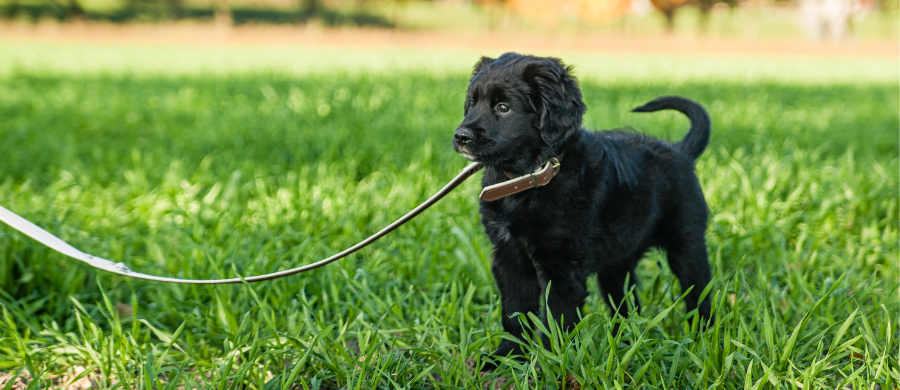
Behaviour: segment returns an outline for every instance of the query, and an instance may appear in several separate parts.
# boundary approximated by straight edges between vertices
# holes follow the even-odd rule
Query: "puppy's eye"
[[[473,99],[470,99],[468,103],[468,107],[470,107],[474,106],[475,102]]]
[[[497,105],[496,110],[501,113],[505,113],[509,112],[510,108],[508,105],[502,103]]]

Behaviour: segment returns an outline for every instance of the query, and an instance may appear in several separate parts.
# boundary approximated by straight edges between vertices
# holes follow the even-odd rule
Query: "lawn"
[[[682,137],[688,121],[675,113],[633,114],[627,110],[662,94],[680,94],[704,103],[713,119],[712,141],[696,168],[710,207],[708,246],[715,279],[710,292],[718,321],[707,332],[696,331],[662,252],[649,255],[638,269],[643,312],[628,319],[618,337],[594,283],[578,329],[566,335],[549,328],[555,339],[549,351],[530,341],[527,362],[512,361],[484,378],[468,368],[502,339],[498,297],[489,268],[490,246],[477,218],[478,180],[470,180],[420,217],[350,258],[305,274],[251,285],[185,286],[133,280],[95,270],[52,251],[5,226],[0,226],[0,372],[30,376],[32,388],[46,388],[83,370],[100,388],[147,389],[471,389],[502,378],[518,388],[558,389],[568,375],[586,388],[721,389],[895,389],[900,383],[898,192],[898,109],[898,60],[745,58],[555,53],[576,67],[589,110],[584,124],[598,130],[623,126],[672,140]],[[316,261],[361,240],[424,200],[467,164],[450,147],[451,134],[460,120],[469,67],[480,53],[463,51],[361,50],[353,55],[331,50],[32,44],[0,43],[0,203],[89,253],[124,263],[138,272],[185,278],[219,278],[270,272]]]

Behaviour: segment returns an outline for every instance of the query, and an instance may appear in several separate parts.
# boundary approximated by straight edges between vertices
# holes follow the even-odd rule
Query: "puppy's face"
[[[465,106],[465,118],[456,131],[453,142],[454,149],[468,159],[512,173],[523,174],[532,171],[544,160],[552,156],[557,148],[579,127],[585,109],[577,83],[568,74],[568,69],[559,60],[507,53],[497,59],[483,58],[476,66],[468,89]]]
[[[533,155],[545,145],[541,138],[538,123],[540,118],[531,100],[526,94],[527,86],[518,75],[507,72],[480,73],[473,78],[468,91],[464,108],[465,117],[455,133],[453,144],[456,151],[471,161],[477,161],[487,165],[509,168],[521,164],[521,160]]]

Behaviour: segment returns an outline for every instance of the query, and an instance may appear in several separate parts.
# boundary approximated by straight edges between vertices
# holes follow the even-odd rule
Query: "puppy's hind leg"
[[[509,318],[515,313],[539,313],[541,292],[536,271],[528,257],[524,254],[512,243],[508,242],[495,248],[493,255],[491,269],[500,293],[502,305],[502,321],[503,329],[512,336],[520,339],[524,329],[517,317]],[[492,356],[521,355],[522,349],[518,343],[504,338]],[[484,366],[483,371],[495,370],[496,365],[488,363]]]
[[[692,229],[688,227],[682,227],[681,231],[667,243],[666,248],[669,266],[679,281],[683,291],[694,286],[685,298],[687,312],[697,309],[706,326],[706,322],[712,323],[710,296],[699,302],[702,293],[712,278],[705,241],[705,229]]]

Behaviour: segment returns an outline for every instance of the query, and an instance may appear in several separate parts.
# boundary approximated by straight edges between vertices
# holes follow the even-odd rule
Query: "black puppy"
[[[694,287],[685,299],[688,311],[698,309],[703,320],[710,320],[710,299],[698,300],[711,278],[705,240],[708,211],[694,168],[694,160],[701,155],[709,141],[710,121],[706,111],[695,102],[676,96],[661,97],[633,110],[642,113],[674,108],[688,116],[692,126],[684,139],[673,144],[639,134],[619,132],[590,132],[580,127],[586,108],[578,85],[569,68],[559,60],[508,53],[494,59],[483,57],[475,67],[466,98],[465,119],[455,132],[454,149],[468,159],[485,165],[483,184],[492,193],[479,203],[483,226],[493,245],[492,271],[501,294],[504,330],[517,338],[524,332],[518,318],[509,318],[513,313],[540,312],[542,294],[550,284],[546,305],[564,329],[573,329],[587,295],[586,278],[595,273],[608,305],[622,316],[628,315],[625,303],[626,279],[635,284],[634,267],[648,249],[656,247],[666,249],[669,265],[683,289]],[[522,354],[518,343],[503,339],[494,355]],[[495,189],[542,168],[548,170],[517,182],[534,189],[513,188]],[[540,317],[547,324],[545,312]]]

